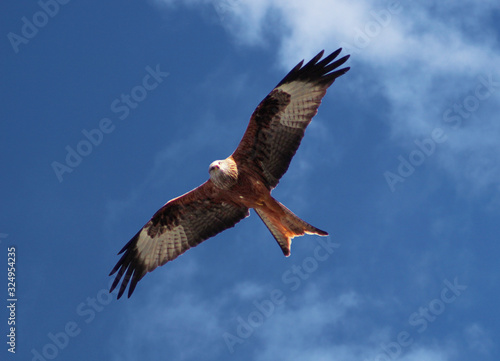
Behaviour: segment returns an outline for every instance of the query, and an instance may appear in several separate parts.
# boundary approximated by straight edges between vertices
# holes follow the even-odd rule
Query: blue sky
[[[324,1],[280,1],[220,0],[96,2],[42,0],[35,3],[4,1],[1,6],[1,129],[0,133],[2,212],[0,235],[3,304],[7,303],[7,249],[16,246],[16,354],[12,354],[2,335],[2,359],[37,360],[250,360],[427,361],[498,360],[500,332],[498,246],[500,206],[500,126],[497,119],[500,111],[500,7],[496,1],[403,2],[354,0]],[[116,300],[107,294],[117,252],[165,202],[205,182],[211,161],[227,157],[236,147],[256,106],[295,64],[325,49],[328,53],[341,46],[351,55],[351,70],[331,86],[290,167],[273,195],[306,221],[331,233],[327,238],[308,236],[294,239],[291,257],[285,258],[268,230],[254,213],[237,225],[146,276],[139,284],[132,298]],[[5,306],[0,322],[3,335],[8,335],[9,312]]]

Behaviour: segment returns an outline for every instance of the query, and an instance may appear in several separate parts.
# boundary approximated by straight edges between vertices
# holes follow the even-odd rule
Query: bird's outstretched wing
[[[341,51],[341,48],[319,61],[323,55],[323,50],[304,66],[302,61],[294,67],[258,106],[252,115],[246,131],[236,150],[232,155],[238,166],[244,164],[255,171],[261,174],[270,189],[274,188],[288,168],[291,160],[299,146],[306,128],[315,114],[328,87],[333,83],[335,79],[347,72],[350,67],[335,70],[346,62],[349,56],[345,56],[334,61]]]
[[[244,218],[249,215],[248,209],[225,199],[209,180],[197,188],[181,196],[170,201],[157,211],[151,219],[123,248],[118,254],[124,253],[109,275],[118,272],[109,292],[112,292],[123,277],[118,296],[121,297],[130,281],[128,297],[132,294],[139,280],[143,278],[145,274],[174,259],[190,248],[234,225]]]

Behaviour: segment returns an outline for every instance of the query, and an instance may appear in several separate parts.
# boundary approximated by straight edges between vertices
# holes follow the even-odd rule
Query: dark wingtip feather
[[[125,275],[121,284],[117,298],[118,299],[120,299],[125,291],[126,289],[132,274],[134,271],[135,270],[131,267],[129,267]]]
[[[312,66],[314,65],[320,60],[324,53],[324,50],[321,50],[318,54],[309,61],[304,67]]]
[[[136,272],[133,277],[129,287],[128,296],[126,297],[130,298],[135,289],[137,284],[140,279],[137,274]]]
[[[138,281],[147,273],[144,268],[136,259],[136,251],[135,247],[141,230],[120,250],[118,254],[122,254],[121,258],[110,272],[109,276],[116,274],[115,278],[110,288],[110,293],[113,292],[120,282],[121,281],[117,297],[117,299],[120,299],[124,293],[131,278],[132,279],[131,286],[128,293],[129,298],[135,288]]]
[[[310,81],[325,84],[328,86],[331,85],[336,78],[346,73],[350,68],[348,67],[333,71],[343,64],[349,59],[350,55],[345,56],[332,63],[331,63],[341,52],[343,48],[339,48],[321,60],[320,60],[324,53],[324,50],[321,51],[306,64],[302,66],[304,60],[302,61],[289,72],[277,86],[292,82],[297,80],[302,81]]]

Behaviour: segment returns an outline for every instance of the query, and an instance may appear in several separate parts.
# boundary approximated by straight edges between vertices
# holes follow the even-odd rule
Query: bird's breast
[[[237,201],[244,205],[248,208],[255,208],[263,205],[270,195],[270,191],[264,184],[261,180],[255,178],[248,174],[240,173],[240,176],[236,185],[232,187],[231,191],[234,195]]]

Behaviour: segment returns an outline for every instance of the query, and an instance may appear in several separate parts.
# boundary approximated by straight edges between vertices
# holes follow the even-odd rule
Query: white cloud
[[[195,289],[177,290],[173,293],[165,288],[163,284],[150,291],[141,307],[136,303],[130,306],[134,311],[127,312],[128,316],[123,332],[117,333],[111,341],[112,349],[118,349],[112,345],[120,344],[120,351],[115,356],[117,360],[156,359],[166,354],[177,360],[188,360],[197,359],[201,353],[208,359],[212,359],[225,350],[221,335],[226,331],[222,328],[220,314],[224,311],[223,306],[227,304],[227,297],[215,295],[211,297],[207,297]],[[122,339],[126,339],[127,343],[122,343]]]
[[[481,192],[500,182],[500,166],[496,165],[496,156],[500,151],[496,118],[499,111],[500,87],[495,88],[495,92],[481,103],[474,115],[481,118],[482,125],[474,128],[461,128],[453,133],[443,122],[444,112],[455,103],[461,102],[476,88],[478,75],[492,75],[495,81],[500,81],[500,75],[496,69],[500,61],[500,53],[490,15],[500,7],[496,1],[477,2],[470,0],[460,2],[444,1],[438,4],[432,1],[414,3],[402,2],[369,2],[365,0],[313,1],[289,0],[259,1],[247,0],[197,0],[181,1],[163,0],[162,3],[211,6],[219,16],[220,23],[242,45],[269,44],[272,38],[279,41],[279,61],[283,69],[288,69],[300,59],[310,57],[323,48],[330,52],[342,43],[352,54],[350,80],[346,85],[360,101],[365,97],[362,93],[376,91],[388,100],[390,111],[382,115],[390,125],[394,142],[408,148],[416,138],[428,136],[435,127],[444,127],[451,133],[446,143],[432,160],[450,173],[463,188],[472,188]]]
[[[260,361],[274,360],[279,359],[309,361],[325,360],[348,361],[373,361],[386,360],[417,361],[444,361],[455,359],[456,355],[455,349],[449,341],[430,345],[422,343],[422,339],[415,334],[409,333],[409,338],[398,344],[399,336],[395,329],[382,325],[375,326],[369,321],[362,319],[362,311],[374,300],[368,300],[354,292],[344,292],[337,296],[330,296],[330,291],[326,288],[311,284],[300,293],[292,295],[286,302],[282,308],[278,309],[275,315],[271,316],[256,334],[261,346],[257,348],[254,359]]]
[[[285,303],[266,322],[256,334],[263,346],[259,348],[255,360],[273,360],[277,359],[296,360],[326,360],[328,355],[336,354],[340,352],[354,360],[359,353],[349,347],[335,341],[332,336],[327,330],[332,327],[336,327],[349,321],[346,315],[349,311],[357,309],[360,305],[361,301],[359,296],[353,292],[347,292],[335,297],[327,296],[328,292],[324,287],[320,288],[313,284],[308,284],[308,286],[297,293],[288,295]]]
[[[477,323],[473,323],[467,327],[464,331],[465,338],[468,345],[470,349],[483,355],[490,355],[490,354],[494,347],[494,343],[491,338],[489,334],[482,326]]]
[[[447,347],[419,347],[409,351],[408,353],[400,358],[401,361],[445,361],[454,360],[456,356],[456,352],[451,349]]]
[[[234,287],[233,292],[240,300],[245,301],[252,300],[256,299],[260,297],[264,294],[265,290],[263,286],[254,282],[248,281],[238,282]]]
[[[270,35],[280,43],[277,53],[279,66],[285,71],[302,59],[313,55],[323,48],[330,52],[343,43],[351,46],[352,57],[350,63],[352,69],[343,85],[357,101],[369,103],[374,95],[382,95],[389,105],[387,114],[373,114],[386,119],[390,126],[392,140],[406,150],[412,150],[414,140],[429,136],[436,127],[443,127],[448,138],[437,150],[431,161],[454,177],[459,190],[473,189],[482,192],[500,182],[500,167],[496,159],[500,149],[496,120],[499,109],[500,88],[479,103],[478,108],[467,118],[463,117],[457,128],[444,121],[446,112],[472,95],[480,82],[478,76],[492,74],[494,81],[500,81],[500,77],[495,71],[500,59],[500,53],[487,24],[487,15],[497,3],[487,0],[477,7],[474,1],[432,3],[428,1],[413,3],[401,2],[401,11],[394,13],[376,29],[377,20],[389,11],[386,2],[371,3],[359,0],[329,2],[316,0],[308,2],[293,0],[256,1],[246,0],[185,1],[161,0],[169,6],[188,6],[193,9],[200,3],[214,8],[214,14],[239,44],[251,46],[267,43]],[[349,312],[359,310],[364,300],[355,293],[345,292],[336,297],[309,285],[294,295],[256,330],[249,342],[260,342],[254,356],[255,360],[331,360],[334,354],[336,360],[372,360],[381,350],[380,345],[393,341],[397,331],[386,325],[374,325],[372,330],[363,329],[369,322],[353,317]],[[193,289],[181,292],[164,307],[163,297],[154,297],[145,314],[138,314],[130,321],[132,335],[142,334],[136,340],[131,335],[132,349],[161,334],[171,337],[168,344],[179,344],[172,354],[185,358],[194,357],[182,336],[194,329],[192,337],[205,341],[195,347],[193,353],[205,348],[211,355],[227,355],[221,334],[235,329],[235,322],[228,314],[246,316],[253,308],[241,313],[241,305],[235,305],[235,298],[247,305],[267,294],[265,288],[256,283],[243,282],[217,298],[202,296]],[[422,346],[420,340],[404,350],[399,359],[405,361],[446,361],[456,356],[450,347]],[[178,144],[167,148],[157,159],[153,170],[142,188],[154,180],[159,172],[179,151]],[[324,330],[348,329],[349,325],[365,332],[366,340],[336,340]],[[469,347],[479,351],[484,345],[478,342],[485,333],[480,326],[474,325],[464,331]],[[423,269],[430,269],[433,262],[424,256],[415,268],[419,285],[423,287],[429,283],[430,273],[418,274]],[[329,123],[319,121],[312,124],[310,137],[329,133]],[[433,232],[439,235],[456,226],[457,221],[453,219],[434,224]],[[448,17],[449,13],[464,13],[471,14],[461,23],[457,17]],[[299,158],[296,172],[307,168],[307,163]],[[194,138],[185,143],[200,144]],[[370,300],[371,307],[382,300]],[[175,333],[178,326],[185,332]],[[399,154],[388,154],[393,159]]]

